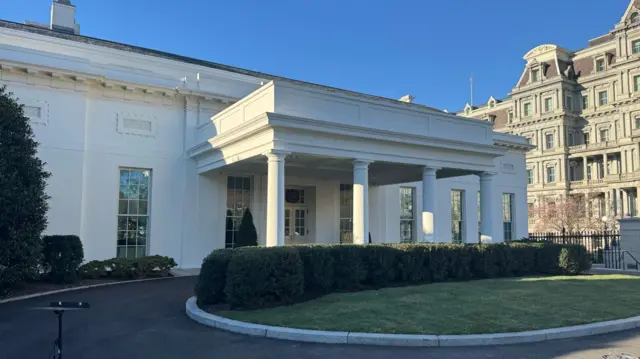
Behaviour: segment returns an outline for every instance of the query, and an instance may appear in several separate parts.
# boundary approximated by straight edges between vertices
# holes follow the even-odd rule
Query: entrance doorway
[[[296,244],[307,243],[307,236],[309,232],[307,216],[308,212],[307,206],[298,206],[300,205],[293,206],[287,205],[285,209],[285,229],[285,244]]]
[[[309,227],[309,211],[304,189],[288,188],[285,192],[285,209],[284,218],[285,224],[284,228],[285,234],[285,244],[295,244],[308,243]]]

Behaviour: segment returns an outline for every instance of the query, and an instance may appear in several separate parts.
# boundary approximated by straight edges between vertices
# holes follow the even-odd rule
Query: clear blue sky
[[[588,40],[609,31],[624,13],[630,0],[539,0],[535,2],[516,0],[384,0],[224,0],[71,0],[77,7],[77,20],[84,35],[151,48],[287,77],[396,99],[408,93],[416,95],[416,102],[451,111],[462,109],[469,98],[469,75],[474,77],[474,103],[484,103],[492,95],[498,98],[505,97],[518,80],[524,65],[523,54],[539,44],[552,43],[573,50],[585,47]],[[0,18],[17,22],[30,20],[48,23],[50,0],[0,0]]]

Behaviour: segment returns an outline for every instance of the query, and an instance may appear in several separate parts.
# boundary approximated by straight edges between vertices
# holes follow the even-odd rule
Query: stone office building
[[[459,115],[491,121],[496,131],[524,136],[536,148],[528,152],[526,158],[529,208],[570,196],[586,197],[586,214],[595,218],[603,217],[614,218],[638,216],[638,188],[640,181],[640,0],[632,0],[620,20],[611,31],[588,42],[588,46],[574,52],[555,45],[543,45],[535,47],[524,56],[526,63],[515,86],[506,99],[500,100],[491,97],[486,104],[479,106],[466,105]]]

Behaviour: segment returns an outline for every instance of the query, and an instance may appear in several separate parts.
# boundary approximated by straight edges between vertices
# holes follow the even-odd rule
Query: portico
[[[338,239],[338,233],[350,229],[353,243],[393,242],[399,238],[389,238],[384,224],[394,214],[386,212],[385,192],[407,183],[414,183],[421,195],[419,212],[416,207],[415,242],[443,242],[451,237],[445,232],[439,230],[438,216],[447,217],[449,206],[438,206],[438,181],[447,179],[479,182],[480,211],[478,221],[483,242],[491,242],[501,226],[495,216],[502,211],[494,205],[492,177],[500,171],[495,160],[507,156],[510,149],[528,147],[522,138],[500,134],[500,141],[496,145],[490,122],[463,119],[421,106],[407,105],[388,100],[347,93],[338,95],[313,86],[272,81],[211,119],[211,137],[202,145],[191,150],[191,156],[197,160],[197,171],[202,175],[219,171],[228,175],[239,173],[266,180],[265,191],[254,190],[252,210],[265,246],[277,246],[292,242],[291,235],[302,235],[313,243],[330,243]],[[305,218],[292,217],[285,194],[289,186],[307,186],[315,189],[315,202],[299,214]],[[340,198],[341,185],[351,186],[349,217],[332,199]],[[477,230],[466,230],[465,242],[478,242]],[[323,230],[346,218],[348,224],[322,234]],[[465,199],[467,205],[478,206],[477,197]],[[317,233],[306,233],[312,221]],[[370,221],[375,221],[375,231],[370,228]],[[370,202],[375,198],[376,207],[372,208]]]

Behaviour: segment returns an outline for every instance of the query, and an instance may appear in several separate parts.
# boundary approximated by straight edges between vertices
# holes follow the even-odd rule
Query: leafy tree
[[[236,239],[235,243],[236,247],[257,246],[257,232],[254,224],[252,215],[249,209],[247,208],[244,213],[240,224],[236,234]]]
[[[35,275],[41,256],[41,233],[45,230],[47,223],[48,197],[45,193],[46,179],[51,175],[44,170],[44,164],[37,156],[37,143],[28,119],[24,114],[22,107],[4,85],[0,90],[0,258],[0,294],[6,292],[20,282]]]

